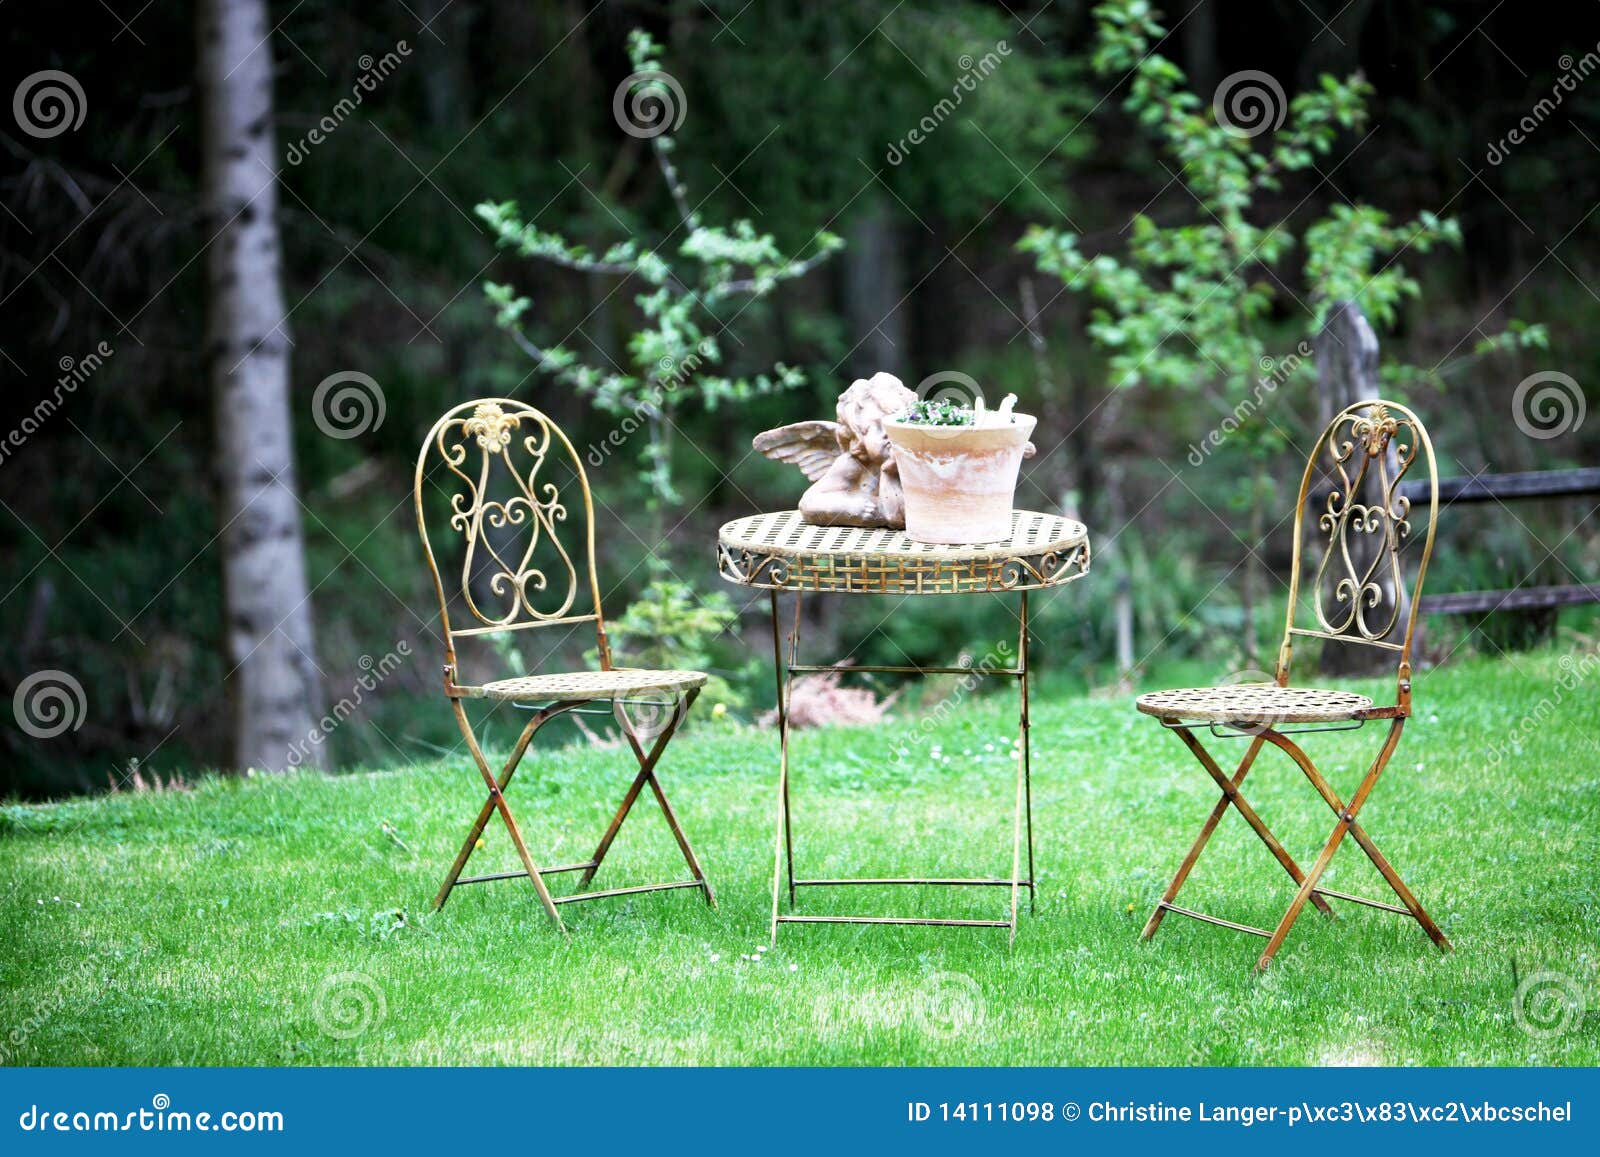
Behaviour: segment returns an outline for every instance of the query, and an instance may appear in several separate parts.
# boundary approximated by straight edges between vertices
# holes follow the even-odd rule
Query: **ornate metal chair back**
[[[447,687],[458,683],[456,639],[565,624],[594,623],[602,669],[611,667],[594,561],[594,520],[592,496],[581,459],[564,433],[544,413],[521,401],[499,398],[466,402],[447,411],[429,431],[417,458],[414,495],[418,528],[439,601],[446,644]],[[429,523],[465,540],[459,569],[442,570]],[[452,622],[452,609],[458,605],[466,610],[466,626]],[[430,519],[429,505],[439,512]]]
[[[1421,421],[1405,406],[1379,399],[1354,403],[1338,413],[1321,434],[1309,457],[1298,496],[1287,622],[1276,673],[1279,685],[1287,685],[1294,637],[1301,636],[1391,651],[1397,660],[1397,706],[1410,710],[1410,652],[1422,584],[1433,546],[1438,506],[1437,470],[1432,444]],[[1400,493],[1400,484],[1421,457],[1428,484],[1427,524],[1419,545],[1410,498]],[[1308,586],[1300,580],[1310,558],[1321,556]]]

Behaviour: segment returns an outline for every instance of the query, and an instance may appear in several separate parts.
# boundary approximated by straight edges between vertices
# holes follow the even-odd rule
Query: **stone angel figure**
[[[795,423],[760,433],[753,441],[753,448],[776,461],[796,464],[812,484],[800,499],[798,507],[804,521],[815,525],[905,528],[903,493],[891,445],[883,427],[884,420],[906,412],[917,400],[917,395],[891,374],[879,372],[870,379],[858,379],[838,398],[835,421],[820,420]]]

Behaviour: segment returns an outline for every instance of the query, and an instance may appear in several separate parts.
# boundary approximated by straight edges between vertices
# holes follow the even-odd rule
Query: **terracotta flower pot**
[[[894,456],[904,494],[907,535],[916,541],[935,544],[966,544],[1002,541],[1010,536],[1017,476],[1036,421],[1034,416],[1013,413],[1005,423],[973,426],[939,426],[888,420],[883,425],[895,452]]]

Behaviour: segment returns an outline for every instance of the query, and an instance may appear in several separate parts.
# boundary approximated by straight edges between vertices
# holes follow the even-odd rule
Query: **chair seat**
[[[489,699],[534,701],[611,699],[637,694],[666,691],[680,693],[702,686],[708,678],[704,673],[682,670],[617,669],[608,671],[590,671],[521,677],[495,681],[477,688],[461,690]]]
[[[1374,706],[1370,697],[1344,691],[1307,687],[1281,687],[1272,683],[1253,683],[1204,688],[1174,689],[1148,693],[1139,697],[1135,703],[1139,711],[1168,720],[1191,720],[1220,723],[1302,723],[1355,720]]]

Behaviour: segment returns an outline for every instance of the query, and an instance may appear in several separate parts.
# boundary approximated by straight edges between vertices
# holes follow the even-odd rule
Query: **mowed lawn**
[[[1122,698],[1085,700],[1038,688],[1033,731],[1039,898],[1010,949],[1004,930],[797,925],[766,951],[777,744],[773,732],[707,718],[677,740],[662,775],[719,893],[715,912],[689,890],[564,906],[570,940],[551,930],[526,880],[461,888],[441,914],[429,902],[483,794],[466,757],[337,777],[207,781],[193,791],[0,809],[0,1062],[73,1065],[420,1064],[1048,1064],[1600,1064],[1600,718],[1594,686],[1556,691],[1565,669],[1554,652],[1456,663],[1417,678],[1417,714],[1362,820],[1457,945],[1441,955],[1409,918],[1342,904],[1337,922],[1307,911],[1268,976],[1252,971],[1262,940],[1170,915],[1151,944],[1137,933],[1217,795],[1177,739]],[[909,747],[893,727],[802,732],[795,740],[796,843],[803,875],[1004,875],[1009,868],[1015,707],[1004,695],[968,702]],[[569,730],[527,765],[509,795],[544,863],[584,859],[631,775],[626,749],[594,748]],[[1291,894],[1287,877],[1235,814],[1226,820],[1184,892],[1183,904],[1270,928]],[[1303,864],[1312,860],[1333,819],[1289,760],[1267,749],[1246,793]],[[805,911],[1003,916],[1007,889],[937,893],[861,888],[800,896]],[[602,887],[680,877],[682,861],[649,797],[642,800],[600,877]],[[1306,745],[1344,795],[1352,790],[1383,730],[1306,737]],[[1329,887],[1388,898],[1381,881],[1349,841],[1328,880]],[[512,847],[497,821],[470,871],[512,868]],[[489,726],[498,749],[509,743],[518,720],[506,709]],[[1514,748],[1503,737],[1535,712],[1549,719]],[[1215,741],[1220,760],[1237,759],[1240,741]],[[1533,976],[1524,1009],[1515,991]]]

